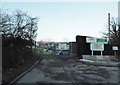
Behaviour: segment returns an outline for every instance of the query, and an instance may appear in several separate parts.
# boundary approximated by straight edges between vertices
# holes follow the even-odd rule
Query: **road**
[[[86,83],[92,84],[97,83],[116,83],[116,85],[117,85],[118,81],[118,69],[119,71],[118,67],[112,67],[96,66],[92,65],[84,64],[80,62],[79,63],[77,58],[65,58],[55,57],[51,57],[49,58],[43,59],[41,63],[39,63],[36,67],[26,74],[20,79],[16,82],[16,84],[19,83],[32,83],[37,85],[41,83],[57,83],[55,84],[62,83],[80,83],[80,85],[82,85]]]

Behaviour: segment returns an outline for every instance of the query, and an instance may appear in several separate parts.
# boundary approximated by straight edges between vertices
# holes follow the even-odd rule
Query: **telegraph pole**
[[[118,3],[118,30],[119,34],[118,35],[120,40],[120,0]]]
[[[110,13],[108,13],[108,33],[109,43],[110,45]]]
[[[120,38],[120,0],[118,3],[118,34],[119,32],[118,36],[120,40]],[[119,40],[119,45],[120,43],[120,42]]]

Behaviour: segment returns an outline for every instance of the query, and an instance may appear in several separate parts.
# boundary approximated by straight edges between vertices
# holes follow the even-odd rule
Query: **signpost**
[[[113,46],[112,48],[114,49],[112,50],[116,50],[117,52],[118,48],[117,46]]]
[[[92,49],[92,54],[93,56],[93,51],[101,51],[101,55],[102,57],[102,52],[104,49],[104,44],[102,43],[91,43],[90,46],[91,51]]]
[[[91,47],[90,45],[91,50],[96,51],[103,51],[104,49],[104,44],[102,43],[91,43]]]
[[[116,56],[117,53],[115,52],[118,50],[118,46],[112,46],[112,48],[114,52],[115,56]]]
[[[102,52],[104,49],[104,44],[107,44],[109,39],[107,38],[97,38],[91,37],[87,37],[86,40],[87,43],[91,43],[90,46],[91,52],[92,50],[92,54],[93,56],[93,51],[101,51],[101,55],[102,57]]]

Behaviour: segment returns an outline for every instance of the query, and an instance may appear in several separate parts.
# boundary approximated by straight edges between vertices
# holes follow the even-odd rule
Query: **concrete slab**
[[[116,59],[115,58],[114,56],[102,55],[104,56],[96,55],[91,56],[93,55],[83,55],[83,59],[95,61],[104,61],[109,62]]]
[[[104,66],[117,67],[119,66],[120,62],[112,62],[100,61],[95,61],[83,59],[79,59],[81,60],[77,60],[79,61],[86,64],[96,65],[100,66]]]

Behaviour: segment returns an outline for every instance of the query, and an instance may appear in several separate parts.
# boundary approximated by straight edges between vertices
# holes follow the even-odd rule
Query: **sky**
[[[44,41],[55,41],[59,42],[64,41],[75,41],[76,34],[77,35],[89,36],[96,37],[100,37],[102,36],[101,32],[105,31],[107,29],[108,17],[108,13],[112,14],[111,15],[111,17],[113,17],[117,18],[118,16],[118,2],[114,0],[110,0],[109,2],[106,0],[106,2],[98,2],[94,0],[92,0],[88,2],[85,0],[86,1],[77,2],[79,1],[73,2],[71,2],[72,0],[64,2],[60,1],[60,3],[58,0],[55,2],[54,0],[50,2],[49,2],[46,0],[43,1],[41,0],[39,2],[35,0],[34,1],[32,0],[28,2],[24,2],[24,0],[21,0],[21,2],[14,2],[14,0],[9,0],[9,3],[8,0],[2,0],[2,3],[0,3],[0,8],[1,6],[2,10],[8,13],[10,13],[15,10],[18,9],[24,12],[26,12],[30,15],[34,17],[35,16],[39,18],[38,26],[38,30],[37,32],[38,34],[36,40],[39,41],[43,40]]]

